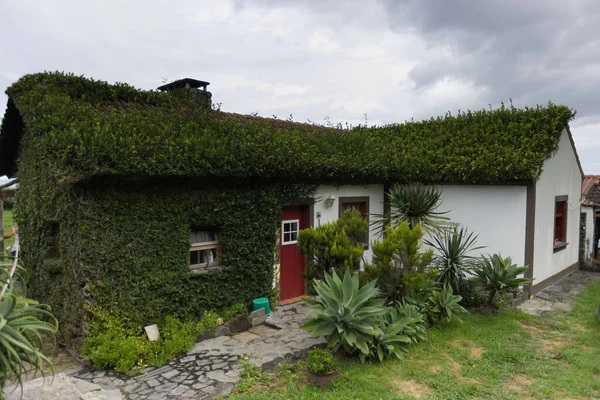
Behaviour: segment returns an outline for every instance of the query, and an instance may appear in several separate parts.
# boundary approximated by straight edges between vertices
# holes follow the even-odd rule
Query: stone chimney
[[[181,89],[187,90],[190,93],[191,97],[203,106],[210,108],[212,104],[211,102],[212,94],[207,90],[207,86],[211,83],[207,82],[193,79],[189,78],[184,78],[161,86],[156,89],[163,91],[169,91]]]

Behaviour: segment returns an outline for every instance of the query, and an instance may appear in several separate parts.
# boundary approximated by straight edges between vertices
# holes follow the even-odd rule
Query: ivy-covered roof
[[[68,178],[83,179],[106,176],[153,178],[157,177],[257,179],[275,181],[324,182],[358,182],[417,181],[431,183],[507,183],[537,180],[543,164],[557,149],[561,134],[575,114],[569,107],[551,104],[521,109],[506,107],[449,114],[423,121],[372,127],[342,129],[227,113],[200,107],[184,90],[165,93],[139,90],[126,84],[112,84],[63,73],[39,73],[25,76],[7,89],[9,100],[0,135],[0,174],[15,175],[20,140],[35,141],[33,148],[43,153],[47,166],[57,179]]]

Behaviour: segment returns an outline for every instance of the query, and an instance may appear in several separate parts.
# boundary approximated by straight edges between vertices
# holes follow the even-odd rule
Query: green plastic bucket
[[[265,313],[266,315],[270,315],[270,307],[269,302],[267,298],[258,298],[253,300],[252,310],[254,311],[263,308],[265,309]]]

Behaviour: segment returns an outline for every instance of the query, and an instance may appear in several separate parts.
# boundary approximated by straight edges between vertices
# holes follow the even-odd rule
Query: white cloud
[[[467,108],[481,109],[512,97],[518,106],[550,100],[585,109],[571,128],[586,171],[600,173],[600,166],[593,155],[600,150],[600,142],[594,138],[600,127],[591,110],[597,91],[589,89],[590,82],[600,82],[600,62],[593,62],[598,43],[593,13],[581,1],[569,11],[573,23],[556,28],[553,11],[519,3],[503,3],[481,18],[455,17],[435,3],[430,7],[440,15],[428,16],[427,10],[411,13],[414,3],[396,2],[394,8],[384,1],[224,1],[177,1],[144,0],[88,2],[70,0],[24,0],[0,3],[0,36],[7,39],[0,42],[0,87],[4,88],[24,74],[46,70],[62,70],[113,82],[123,81],[145,89],[154,89],[165,80],[189,77],[210,81],[214,101],[227,111],[284,117],[292,114],[297,121],[312,120],[322,122],[326,116],[336,122],[364,123],[366,113],[370,124],[400,122],[412,118],[419,119]],[[527,51],[526,43],[536,49],[540,43],[560,50]],[[548,37],[543,30],[549,27],[557,31],[556,37]],[[578,41],[578,32],[586,32],[587,41]],[[523,36],[526,28],[532,26],[531,37]],[[520,13],[510,13],[510,7],[519,7]],[[511,48],[522,39],[522,48]],[[474,11],[485,12],[482,5]],[[493,18],[506,19],[496,23]],[[513,30],[512,22],[520,24]]]

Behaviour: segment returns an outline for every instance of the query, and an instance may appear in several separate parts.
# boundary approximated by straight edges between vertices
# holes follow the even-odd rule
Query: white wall
[[[337,186],[321,185],[316,194],[317,201],[314,206],[314,227],[318,226],[322,224],[335,221],[339,215],[339,197],[358,197],[369,196],[369,214],[383,214],[384,189],[383,185],[377,184],[375,185],[347,185],[336,187]],[[370,225],[369,240],[370,243],[379,237],[379,230]],[[332,193],[335,198],[333,206],[329,208],[325,208],[325,201]],[[364,255],[365,261],[370,262],[372,258],[372,251],[370,245],[369,249],[365,250]],[[317,213],[321,213],[321,219],[317,218]]]
[[[535,222],[534,255],[534,285],[560,272],[578,261],[579,229],[580,207],[579,203],[582,185],[582,177],[576,159],[575,153],[565,128],[560,139],[559,149],[555,155],[544,162],[542,174],[536,185]],[[555,196],[568,195],[567,235],[566,239],[568,244],[565,249],[554,253],[554,226]]]
[[[450,211],[445,216],[449,217],[452,221],[458,223],[478,235],[477,246],[487,246],[471,255],[500,253],[504,257],[510,256],[515,264],[523,265],[525,249],[526,193],[526,186],[448,185],[441,185],[442,197],[442,202],[438,211]]]
[[[584,247],[585,245],[585,259],[593,259],[593,254],[594,246],[596,246],[596,243],[594,243],[594,208],[590,206],[581,206],[581,213],[585,214],[586,225],[585,242]]]

